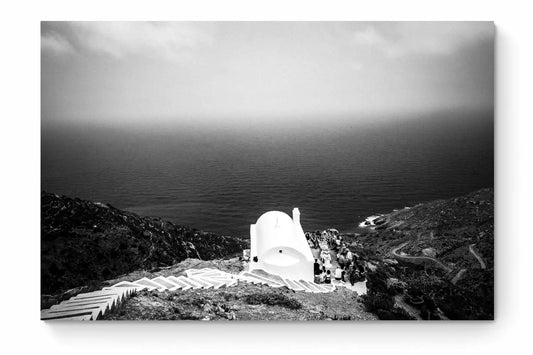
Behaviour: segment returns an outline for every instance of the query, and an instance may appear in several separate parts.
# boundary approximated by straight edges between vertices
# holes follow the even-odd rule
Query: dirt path
[[[486,265],[482,258],[477,254],[473,248],[475,244],[471,244],[470,246],[469,244],[469,250],[472,255],[477,259],[482,269],[486,269]]]
[[[394,297],[395,305],[403,309],[411,316],[417,320],[423,320],[423,319],[420,314],[420,311],[414,307],[406,303],[404,299],[403,300],[403,296],[398,295]]]
[[[451,282],[454,286],[462,277],[467,270],[468,269],[462,269],[460,270],[451,281]]]

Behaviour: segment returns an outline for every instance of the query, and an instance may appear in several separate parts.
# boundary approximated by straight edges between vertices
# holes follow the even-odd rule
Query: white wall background
[[[531,102],[533,73],[532,24],[526,2],[445,0],[441,1],[357,1],[277,0],[262,1],[236,0],[196,0],[193,5],[174,0],[162,1],[122,1],[96,0],[78,2],[66,1],[31,1],[1,2],[0,43],[1,47],[0,74],[0,139],[2,199],[0,203],[1,297],[1,348],[3,353],[78,354],[118,351],[131,354],[159,352],[252,353],[257,354],[277,352],[306,353],[373,353],[448,354],[455,352],[481,354],[525,352],[529,349],[532,286],[530,275],[533,236],[528,225],[532,208],[532,114]],[[39,277],[40,103],[40,20],[185,20],[189,19],[298,20],[495,20],[497,25],[497,83],[496,162],[497,170],[496,321],[463,323],[340,323],[192,323],[188,322],[56,324],[39,322]]]

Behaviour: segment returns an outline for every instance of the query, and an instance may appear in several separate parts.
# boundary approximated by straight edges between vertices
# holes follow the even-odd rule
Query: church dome
[[[299,211],[296,207],[293,211],[293,219],[288,214],[278,211],[269,211],[260,216],[255,224],[251,225],[251,255],[254,260],[250,264],[250,270],[255,269],[259,269],[294,279],[298,279],[313,280],[313,257],[300,224],[300,218]]]
[[[269,211],[260,216],[256,222],[256,226],[261,226],[267,228],[278,228],[280,229],[289,227],[292,228],[293,222],[292,218],[284,212],[276,211]]]

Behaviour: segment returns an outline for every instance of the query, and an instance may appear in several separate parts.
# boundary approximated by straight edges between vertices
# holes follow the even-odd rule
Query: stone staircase
[[[115,308],[133,294],[138,289],[135,287],[106,287],[99,291],[79,294],[48,309],[41,311],[41,320],[48,320],[65,319],[72,320],[96,320],[101,316]]]
[[[244,271],[238,274],[232,274],[216,269],[205,268],[201,269],[190,269],[185,271],[185,276],[159,276],[152,279],[144,278],[134,281],[122,281],[110,287],[106,287],[99,291],[79,294],[48,309],[41,311],[41,320],[95,320],[114,309],[134,293],[141,290],[160,291],[185,291],[193,289],[218,289],[222,287],[234,287],[241,283],[261,284],[276,288],[285,287],[293,290],[314,293],[326,293],[334,291],[336,286],[332,284],[318,284],[309,281],[285,279],[278,275],[272,274],[262,270]]]

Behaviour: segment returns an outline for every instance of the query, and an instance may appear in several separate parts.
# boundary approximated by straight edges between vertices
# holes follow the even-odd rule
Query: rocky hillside
[[[288,289],[246,284],[217,290],[192,290],[181,292],[142,291],[105,316],[106,319],[198,319],[209,320],[260,319],[309,320],[332,319],[494,319],[494,198],[492,189],[483,189],[461,197],[430,202],[390,213],[374,219],[367,232],[359,235],[343,235],[344,239],[366,269],[368,294],[362,297],[341,287],[331,293],[323,294],[298,293]],[[133,281],[145,277],[179,275],[191,268],[214,268],[236,274],[244,269],[240,258],[228,258],[248,247],[245,241],[195,230],[155,218],[143,217],[119,210],[109,205],[42,193],[42,293],[56,293],[54,297],[43,295],[41,305],[46,307],[79,292],[114,284],[120,281]]]
[[[117,309],[103,317],[104,320],[377,320],[376,315],[366,311],[360,297],[356,293],[341,287],[330,293],[315,293],[295,292],[285,287],[275,288],[264,285],[257,285],[240,283],[237,287],[217,289],[203,289],[171,292],[141,291],[126,301]],[[236,274],[243,270],[243,262],[237,258],[230,259],[203,261],[195,259],[187,259],[180,263],[155,272],[137,271],[116,279],[106,281],[105,284],[112,285],[120,281],[133,281],[143,277],[151,279],[159,276],[184,275],[184,271],[193,268],[213,268]]]
[[[107,315],[102,319],[115,320],[300,320],[376,320],[375,315],[365,311],[356,294],[344,288],[340,288],[330,294],[311,294],[293,291],[286,288],[276,289],[263,285],[249,285],[216,290],[199,290],[183,292],[157,292],[142,291],[127,301],[115,311]]]
[[[369,261],[368,286],[369,291],[367,302],[369,309],[383,318],[396,318],[392,311],[394,305],[402,304],[413,310],[416,318],[429,319],[494,319],[494,198],[492,189],[483,189],[461,197],[435,201],[400,210],[381,216],[373,221],[373,230],[356,238],[359,253]]]
[[[68,289],[81,286],[96,287],[104,280],[136,270],[151,270],[175,264],[187,258],[208,259],[222,258],[240,253],[247,247],[247,241],[200,231],[189,227],[177,225],[159,218],[143,217],[117,209],[108,204],[93,202],[42,192],[41,197],[41,291],[43,295],[57,294]]]

